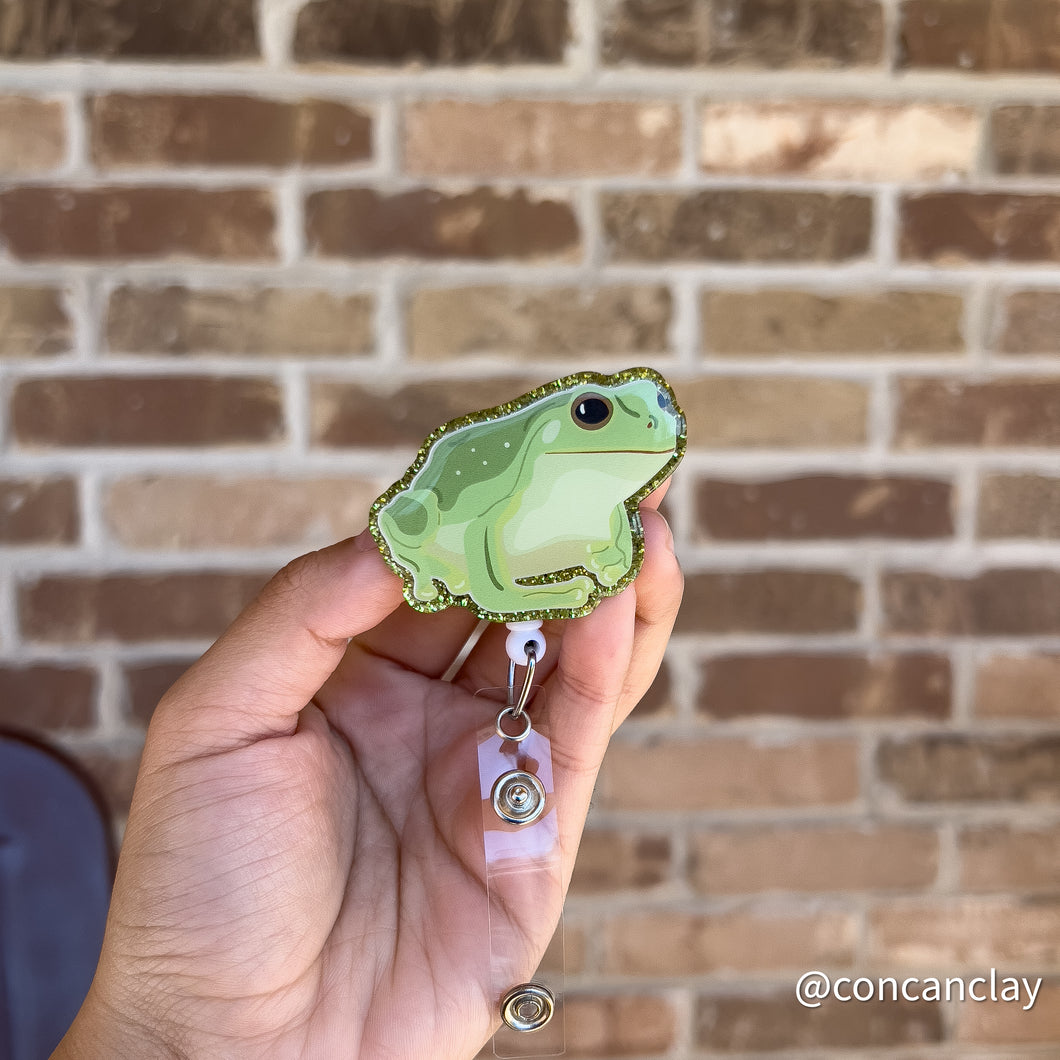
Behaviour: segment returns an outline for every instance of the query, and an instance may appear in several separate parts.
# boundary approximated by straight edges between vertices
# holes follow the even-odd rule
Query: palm
[[[476,747],[478,733],[495,721],[497,703],[475,692],[500,683],[507,671],[502,628],[490,629],[452,685],[437,680],[475,622],[459,608],[428,617],[398,606],[398,586],[377,560],[363,555],[352,562],[371,566],[376,606],[390,615],[345,646],[341,613],[350,603],[341,586],[313,592],[317,617],[262,632],[262,617],[276,610],[268,592],[163,699],[150,730],[122,852],[100,970],[85,1008],[134,1013],[139,1026],[188,1055],[327,1058],[339,1056],[465,1058],[473,1055],[489,1034],[497,1011],[490,983],[487,902]],[[658,666],[680,596],[680,575],[672,556],[657,542],[636,585],[575,622],[546,624],[548,648],[531,714],[552,739],[564,884],[569,877],[595,776],[612,731],[646,689]],[[489,913],[519,920],[511,927],[526,941],[530,975],[554,929],[558,900],[551,909],[500,902]],[[283,600],[302,591],[281,581],[273,593]],[[666,524],[647,519],[646,535],[658,538]]]

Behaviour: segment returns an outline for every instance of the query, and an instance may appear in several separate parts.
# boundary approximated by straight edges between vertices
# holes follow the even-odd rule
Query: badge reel
[[[506,1058],[559,1055],[564,1051],[562,906],[563,872],[550,740],[529,714],[536,670],[547,652],[542,620],[577,618],[590,613],[602,597],[618,593],[633,581],[642,564],[644,543],[637,505],[670,475],[685,451],[685,420],[666,381],[650,368],[634,368],[611,376],[583,372],[556,380],[508,403],[446,423],[430,435],[405,475],[372,505],[369,525],[388,565],[403,578],[405,600],[415,609],[431,613],[457,603],[481,619],[442,679],[452,681],[491,622],[508,624],[506,702],[479,732],[476,741],[489,933],[489,983],[501,1026],[493,1040],[495,1055]],[[520,909],[558,924],[543,960]]]

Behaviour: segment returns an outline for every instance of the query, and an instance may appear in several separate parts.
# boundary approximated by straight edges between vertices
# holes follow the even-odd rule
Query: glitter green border
[[[450,420],[437,428],[427,437],[405,474],[372,503],[369,514],[369,529],[388,567],[402,578],[405,600],[413,609],[426,613],[441,611],[451,606],[463,606],[481,619],[499,622],[576,618],[589,614],[603,597],[615,595],[632,583],[642,566],[644,555],[644,536],[638,509],[639,503],[672,474],[684,455],[687,429],[677,436],[674,455],[644,487],[624,502],[632,533],[633,557],[629,571],[612,586],[602,586],[593,574],[583,567],[573,567],[531,579],[523,579],[527,585],[563,581],[575,575],[588,575],[597,588],[583,607],[499,613],[484,610],[467,594],[454,596],[443,583],[433,580],[440,593],[435,600],[428,602],[419,601],[412,595],[413,581],[412,574],[392,556],[389,547],[378,526],[378,512],[397,495],[409,487],[415,475],[425,464],[435,443],[443,436],[463,427],[492,421],[527,407],[541,398],[585,384],[613,386],[639,379],[650,380],[666,390],[677,413],[685,420],[672,388],[659,372],[649,367],[635,367],[609,375],[593,372],[575,373],[542,385],[506,403]]]

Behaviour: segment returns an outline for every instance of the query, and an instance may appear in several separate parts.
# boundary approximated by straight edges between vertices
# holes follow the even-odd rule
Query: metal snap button
[[[496,781],[492,790],[492,804],[495,811],[502,820],[517,825],[530,823],[540,817],[545,807],[545,791],[540,781],[534,774],[520,770],[513,770],[503,775]]]
[[[537,1030],[547,1024],[553,1016],[555,1005],[554,995],[545,987],[532,982],[515,987],[505,995],[501,1002],[501,1015],[504,1022],[511,1029],[522,1032]]]

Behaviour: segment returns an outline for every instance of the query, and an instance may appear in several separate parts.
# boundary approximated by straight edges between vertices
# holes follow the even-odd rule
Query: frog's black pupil
[[[577,405],[577,419],[586,424],[593,425],[600,424],[609,417],[610,410],[607,404],[599,398],[588,398]]]

